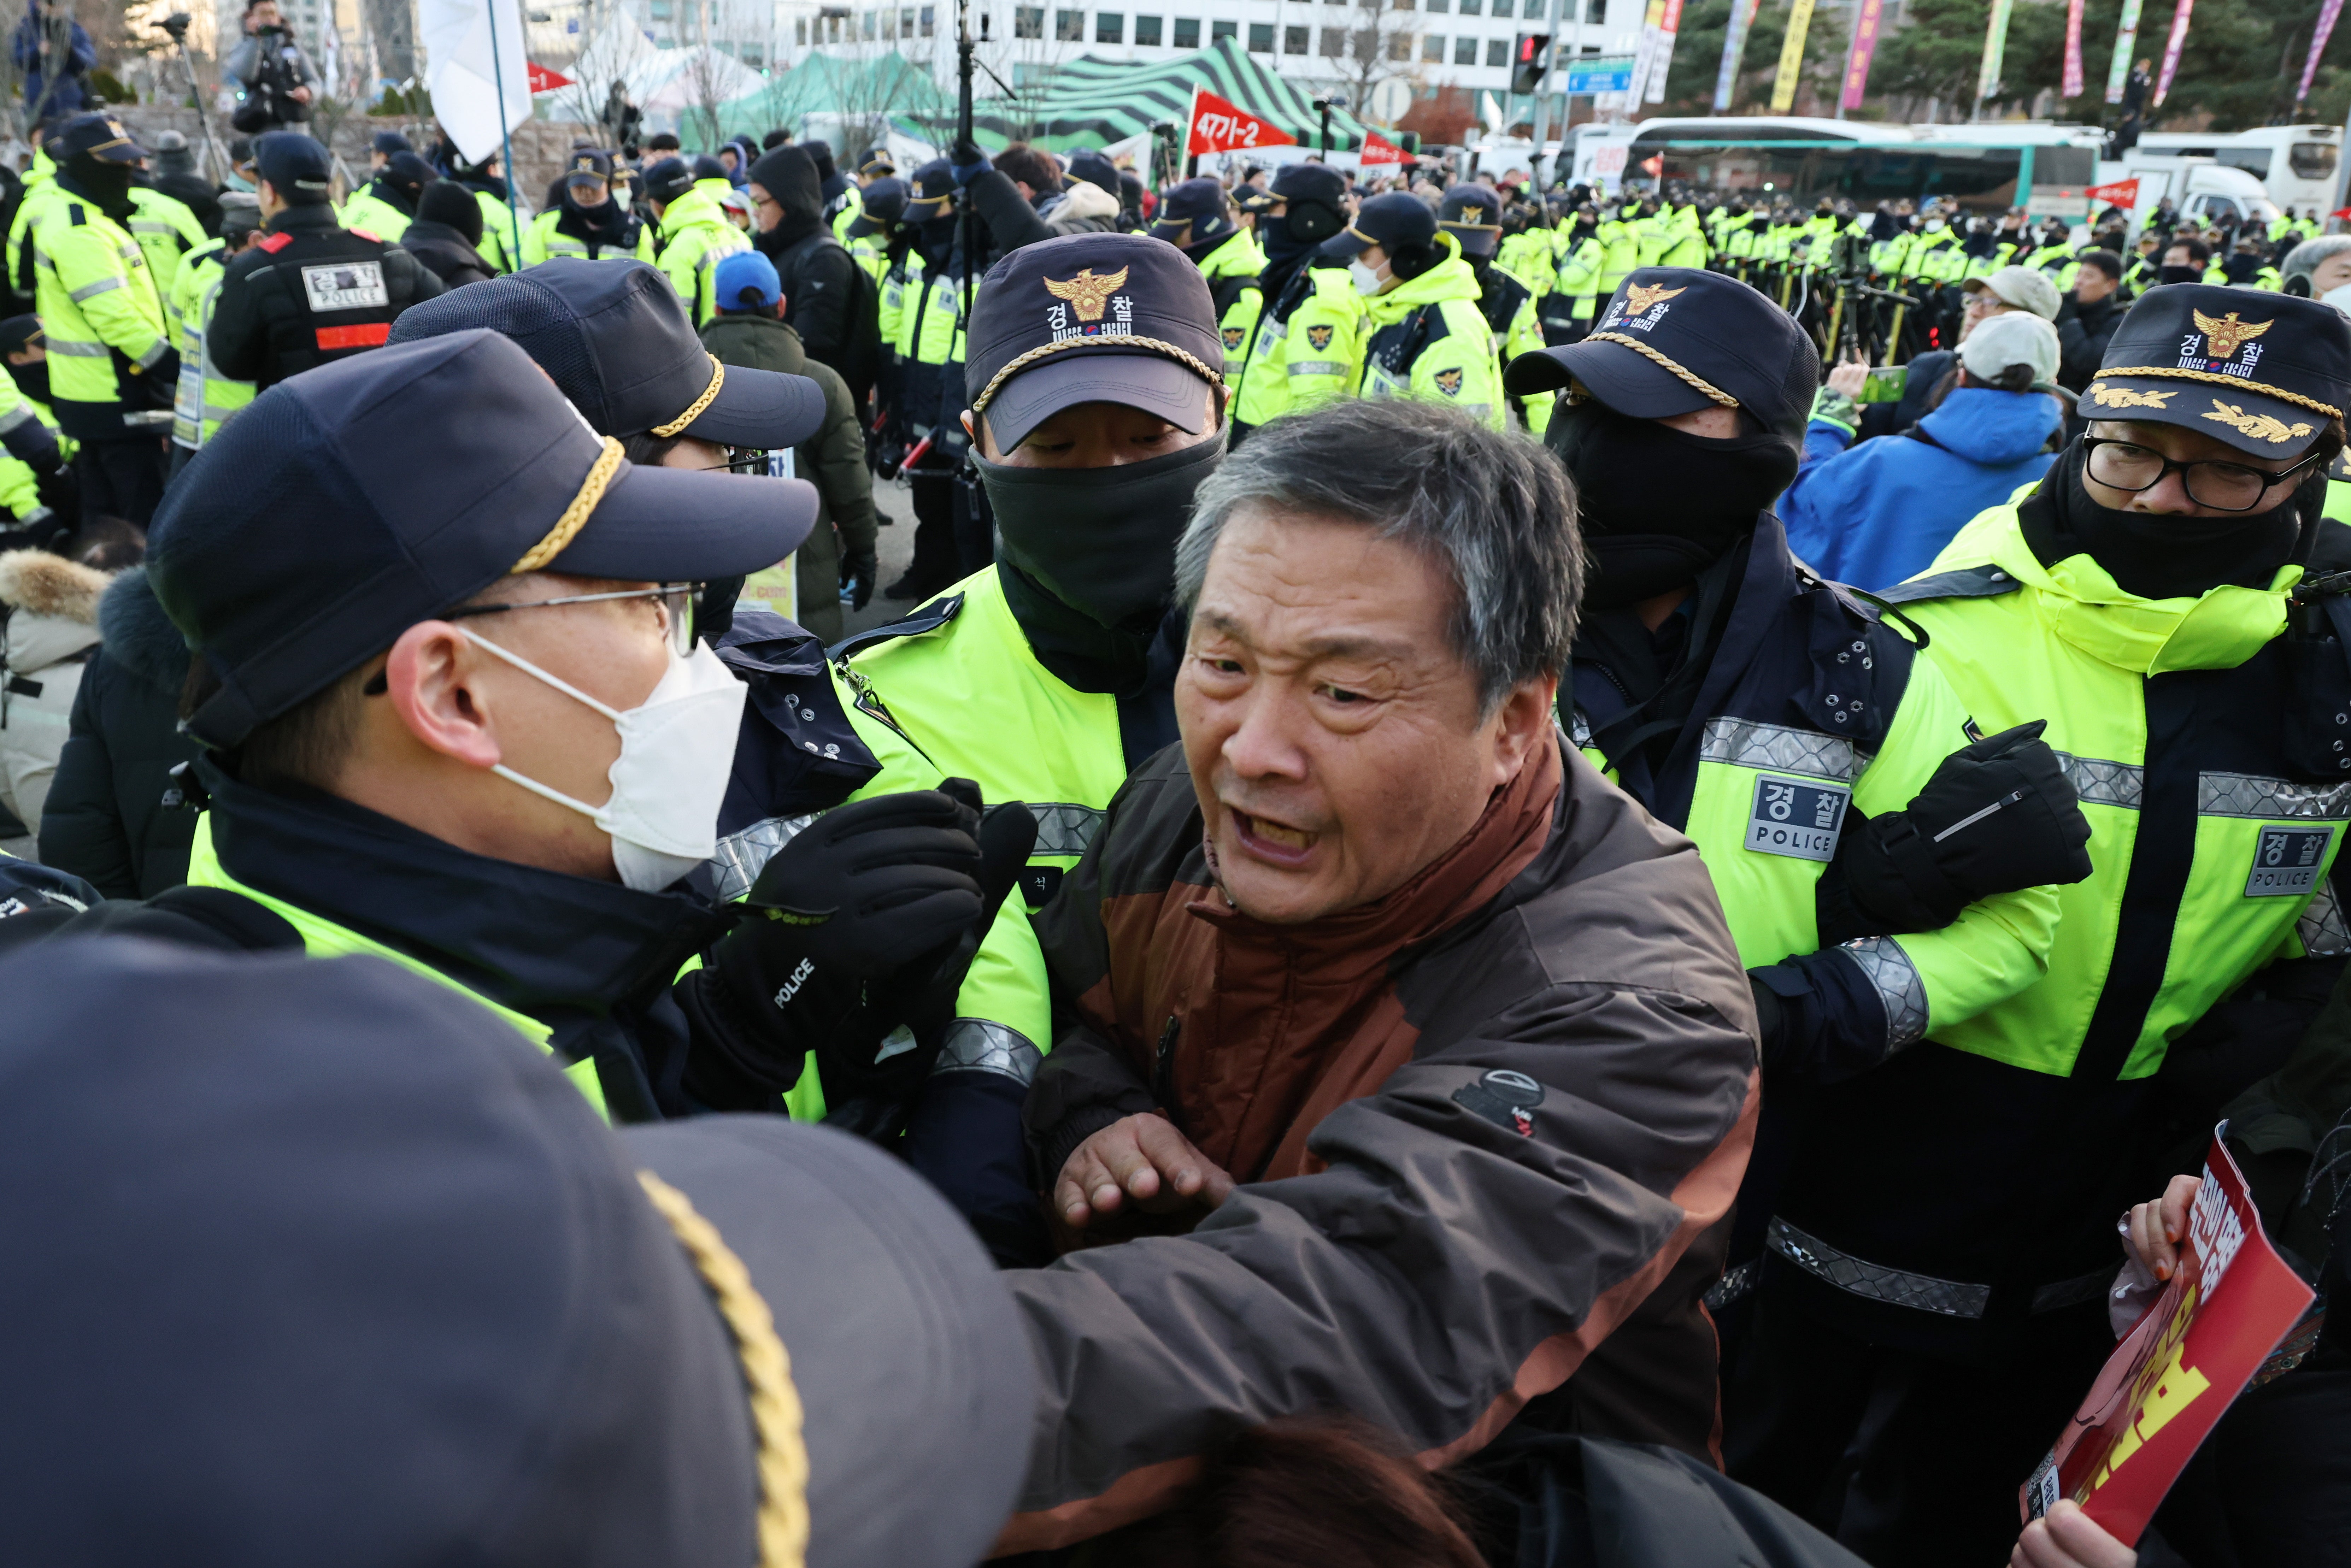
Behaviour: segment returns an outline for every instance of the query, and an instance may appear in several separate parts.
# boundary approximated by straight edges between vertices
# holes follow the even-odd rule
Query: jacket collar
[[[399,950],[493,1001],[535,1017],[579,1010],[599,1015],[668,982],[686,958],[713,939],[725,921],[702,894],[680,890],[654,894],[475,855],[348,801],[313,790],[264,789],[240,782],[207,758],[199,762],[201,779],[214,800],[209,827],[219,862],[235,880]]]
[[[1476,300],[1479,293],[1477,277],[1460,254],[1458,243],[1449,234],[1440,234],[1437,243],[1449,252],[1445,259],[1430,270],[1406,281],[1395,289],[1366,302],[1380,316],[1398,316],[1419,305],[1450,299]]]
[[[289,206],[271,217],[265,225],[266,233],[285,233],[335,230],[341,226],[331,204],[323,203]]]

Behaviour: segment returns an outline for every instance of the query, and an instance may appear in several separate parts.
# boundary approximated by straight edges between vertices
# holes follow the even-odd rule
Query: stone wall
[[[565,165],[574,139],[590,134],[590,127],[534,119],[513,127],[513,152],[518,174],[517,188],[535,211],[541,204],[547,189]],[[427,156],[438,136],[431,120],[381,119],[353,114],[345,117],[337,127],[330,144],[349,178],[364,183],[371,139],[381,130],[399,131]],[[179,131],[193,146],[202,147],[203,136],[197,111],[183,105],[121,105],[117,110],[126,126],[147,145],[147,139],[167,129]],[[231,134],[224,119],[214,119],[213,131],[225,153]]]

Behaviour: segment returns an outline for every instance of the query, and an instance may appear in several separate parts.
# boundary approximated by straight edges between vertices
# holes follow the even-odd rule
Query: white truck
[[[2168,195],[2180,215],[2236,225],[2249,220],[2262,230],[2279,213],[2261,181],[2242,169],[2221,163],[2210,157],[2134,150],[2119,161],[2100,161],[2097,183],[2105,185],[2134,179],[2139,182],[2132,219],[2134,235]]]

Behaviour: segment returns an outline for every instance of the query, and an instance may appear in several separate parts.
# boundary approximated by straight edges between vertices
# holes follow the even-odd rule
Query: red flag
[[[532,63],[527,63],[527,75],[529,92],[536,94],[574,85],[571,79],[552,69]]]
[[[1377,164],[1401,164],[1404,159],[1403,150],[1387,141],[1374,131],[1366,130],[1364,145],[1361,152],[1359,162],[1364,167]]]
[[[2082,32],[2084,0],[2069,0],[2062,71],[2061,98],[2080,97],[2085,89]]]
[[[1196,89],[1186,151],[1191,154],[1296,144],[1295,137],[1206,89]]]
[[[2089,200],[2126,208],[2135,208],[2137,201],[2140,181],[2136,177],[2108,184],[2090,187],[2085,193]]]

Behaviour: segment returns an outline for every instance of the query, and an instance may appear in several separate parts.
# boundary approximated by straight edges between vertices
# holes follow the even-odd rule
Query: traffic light
[[[1547,57],[1552,37],[1548,35],[1523,35],[1519,36],[1514,63],[1511,89],[1514,94],[1533,95],[1541,90],[1547,66]]]

